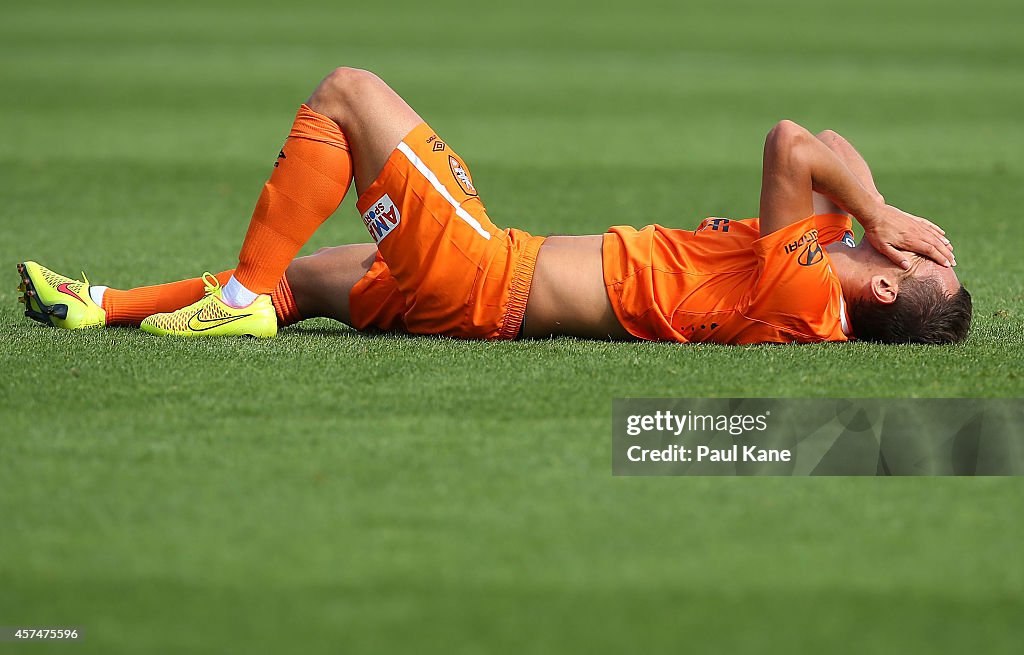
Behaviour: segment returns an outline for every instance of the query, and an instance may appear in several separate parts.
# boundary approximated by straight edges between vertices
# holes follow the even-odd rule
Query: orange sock
[[[270,293],[282,277],[288,265],[316,230],[340,205],[352,181],[352,162],[347,141],[336,122],[302,104],[271,176],[265,185],[255,208],[239,257],[235,278],[249,290],[257,294]]]
[[[109,288],[104,292],[102,306],[106,314],[107,325],[119,325],[138,326],[141,321],[152,314],[175,311],[202,298],[205,290],[204,278],[193,278],[175,282],[126,290],[120,290]],[[277,286],[271,293],[271,299],[277,312],[279,327],[290,325],[303,319],[298,310],[286,276],[282,276]],[[223,286],[235,271],[228,270],[219,273],[215,276]]]
[[[277,286],[271,293],[271,299],[277,315],[279,328],[296,323],[303,319],[299,312],[286,275],[283,275],[280,280]]]

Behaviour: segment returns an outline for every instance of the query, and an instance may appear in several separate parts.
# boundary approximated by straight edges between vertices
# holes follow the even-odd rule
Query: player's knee
[[[335,92],[342,95],[350,95],[369,85],[375,85],[383,83],[378,76],[368,70],[346,67],[340,67],[333,70],[325,79],[325,83]]]
[[[333,117],[350,113],[359,102],[367,100],[373,88],[384,84],[377,75],[365,70],[346,67],[339,67],[330,72],[323,80],[311,96],[308,104],[315,110]]]

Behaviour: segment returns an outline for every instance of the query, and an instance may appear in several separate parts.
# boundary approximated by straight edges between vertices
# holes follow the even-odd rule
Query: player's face
[[[956,275],[954,268],[942,266],[929,259],[919,256],[913,255],[911,261],[911,267],[909,271],[910,276],[915,277],[920,279],[931,278],[938,282],[947,296],[951,296],[957,293],[961,285]]]
[[[947,296],[952,296],[958,292],[961,285],[953,268],[942,266],[928,259],[915,254],[908,254],[911,264],[910,270],[904,270],[876,251],[865,239],[854,250],[856,259],[863,263],[870,276],[883,276],[889,283],[898,287],[899,281],[908,277],[925,278],[932,278],[938,283]]]

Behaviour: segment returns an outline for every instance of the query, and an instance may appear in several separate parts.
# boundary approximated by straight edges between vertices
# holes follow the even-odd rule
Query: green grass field
[[[5,8],[0,27],[0,267],[7,272],[0,290],[0,625],[70,625],[85,629],[85,642],[61,647],[0,644],[1,652],[149,653],[508,652],[1019,652],[1024,611],[1024,484],[1018,479],[808,479],[612,478],[610,468],[611,398],[627,396],[1024,396],[1024,228],[1019,214],[1024,202],[1024,7],[1013,0],[854,3],[842,10],[811,2],[561,4],[548,1],[438,7],[433,3],[215,3],[186,0],[155,6],[104,0],[86,3],[34,2]],[[950,348],[848,346],[734,347],[595,343],[569,339],[489,344],[430,338],[366,337],[324,320],[301,323],[274,340],[185,343],[121,329],[73,335],[29,324],[16,303],[16,262],[32,257],[59,271],[124,288],[232,267],[253,205],[298,103],[338,64],[370,68],[392,83],[466,159],[495,222],[540,232],[588,233],[619,223],[694,226],[706,215],[745,217],[756,212],[763,135],[780,117],[842,132],[863,150],[888,201],[946,225],[977,312],[969,342]],[[306,249],[367,238],[349,198]]]

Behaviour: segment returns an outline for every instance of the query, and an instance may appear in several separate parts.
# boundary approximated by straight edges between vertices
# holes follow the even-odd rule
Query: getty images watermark
[[[633,399],[613,400],[612,465],[614,475],[1024,475],[1024,400],[1012,399]]]
[[[657,410],[652,414],[631,414],[626,417],[626,434],[635,438],[647,432],[668,434],[679,438],[684,432],[701,434],[722,433],[737,437],[751,431],[763,432],[767,430],[770,410],[758,415],[742,414],[694,414],[691,410],[684,414],[677,414],[669,410]],[[681,444],[659,444],[654,448],[635,443],[627,446],[626,457],[631,462],[684,462],[791,461],[793,452],[789,448],[775,449],[760,448],[755,444],[740,445],[735,443],[721,447],[714,447],[701,443],[689,448]]]

